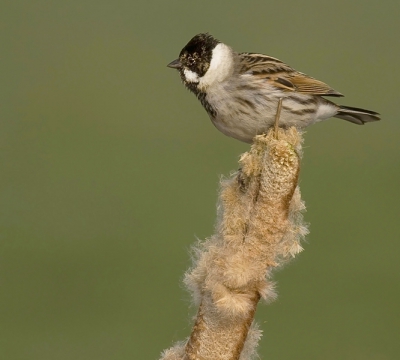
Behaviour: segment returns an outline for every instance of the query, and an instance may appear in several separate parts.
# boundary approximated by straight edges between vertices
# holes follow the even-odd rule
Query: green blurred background
[[[383,121],[362,127],[335,119],[308,128],[300,184],[308,209],[305,218],[311,225],[304,253],[277,275],[279,298],[273,305],[261,304],[256,316],[264,332],[259,351],[261,359],[342,359],[383,360],[400,358],[400,325],[399,206],[400,168],[399,67],[400,4],[399,0],[367,1],[203,1],[75,0],[63,1],[3,1],[1,8],[0,205],[0,360],[100,360],[157,359],[161,351],[189,335],[194,310],[180,280],[190,264],[188,250],[197,237],[204,238],[212,234],[219,177],[237,168],[238,157],[249,146],[224,136],[215,129],[197,100],[182,87],[177,72],[165,67],[195,33],[207,31],[240,51],[262,52],[280,58],[292,66],[326,82],[347,96],[340,103],[382,112]]]

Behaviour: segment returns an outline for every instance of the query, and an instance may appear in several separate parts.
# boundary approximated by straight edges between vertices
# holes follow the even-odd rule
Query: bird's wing
[[[259,79],[264,79],[270,84],[284,91],[292,91],[310,95],[331,96],[343,96],[342,94],[336,91],[326,84],[307,75],[295,70],[283,62],[275,58],[266,55],[253,53],[240,53],[240,62],[239,73],[244,74],[251,75]]]

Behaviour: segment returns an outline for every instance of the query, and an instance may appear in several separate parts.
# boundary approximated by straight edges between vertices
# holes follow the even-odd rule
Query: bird
[[[323,82],[296,70],[277,58],[259,53],[237,52],[208,33],[201,33],[194,36],[181,51],[178,58],[166,66],[178,70],[183,83],[188,90],[194,93],[205,109],[216,128],[226,135],[233,138],[251,144],[256,135],[265,134],[271,127],[278,126],[284,128],[294,127],[301,129],[320,121],[333,117],[343,119],[355,124],[362,125],[369,122],[380,120],[380,113],[360,108],[338,105],[324,97],[342,97],[343,95]]]

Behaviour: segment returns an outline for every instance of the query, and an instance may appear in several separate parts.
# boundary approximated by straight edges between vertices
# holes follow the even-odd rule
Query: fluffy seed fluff
[[[217,209],[218,213],[215,234],[205,241],[196,245],[194,249],[193,267],[185,274],[184,282],[193,295],[194,302],[200,306],[191,336],[185,346],[181,344],[163,353],[162,360],[179,359],[227,360],[234,359],[246,360],[253,359],[256,353],[255,349],[261,334],[253,320],[256,307],[260,297],[271,302],[276,296],[271,276],[272,271],[280,267],[302,250],[300,242],[307,233],[307,229],[303,222],[302,212],[305,208],[300,196],[300,191],[297,185],[301,153],[301,135],[294,127],[287,130],[279,130],[277,140],[271,132],[266,135],[257,136],[249,152],[242,155],[240,159],[240,170],[227,179],[222,181]]]

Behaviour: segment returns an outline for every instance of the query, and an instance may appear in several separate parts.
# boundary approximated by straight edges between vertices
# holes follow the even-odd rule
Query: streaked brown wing
[[[289,81],[295,86],[296,90],[301,93],[308,94],[328,96],[334,96],[339,97],[344,96],[323,82],[315,79],[306,75],[302,73],[297,72],[297,74],[290,76]]]
[[[343,95],[326,84],[307,75],[299,72],[277,59],[263,54],[245,53],[240,53],[241,61],[240,74],[250,74],[257,78],[266,80],[272,85],[285,91],[293,91],[305,94],[325,96],[334,96],[338,97]]]

